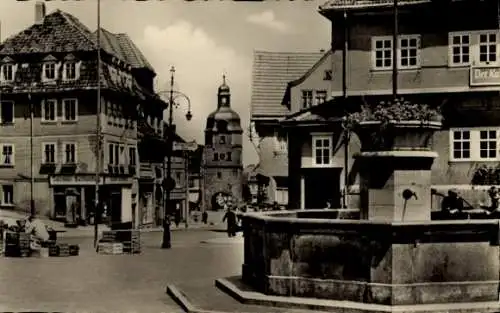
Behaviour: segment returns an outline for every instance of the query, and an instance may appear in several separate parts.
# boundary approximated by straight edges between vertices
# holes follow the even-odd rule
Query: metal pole
[[[397,96],[398,88],[398,50],[399,46],[398,37],[398,0],[394,0],[393,13],[394,22],[393,31],[393,45],[392,49],[393,55],[393,65],[392,78],[393,82],[392,91],[394,100],[396,100],[398,95]]]
[[[94,247],[97,247],[98,235],[98,223],[100,219],[99,216],[100,213],[98,209],[100,205],[99,196],[100,172],[101,168],[101,148],[102,143],[101,136],[101,85],[100,87],[101,79],[101,57],[100,30],[101,26],[100,15],[100,0],[97,0],[97,106],[96,123],[97,127],[96,136],[96,160],[95,183],[95,199],[94,222]]]
[[[31,168],[30,177],[31,175],[30,182],[30,211],[31,215],[35,215],[36,213],[34,195],[34,187],[35,179],[34,174],[35,176],[34,165],[34,152],[33,154],[34,146],[34,142],[33,138],[34,134],[34,110],[32,98],[30,94],[32,93],[28,94],[30,114],[30,162]]]
[[[349,31],[347,23],[347,14],[344,10],[344,32],[343,37],[344,43],[342,53],[342,72],[343,70],[342,79],[342,90],[343,94],[344,106],[346,105],[347,93],[347,52],[349,47],[348,43],[348,39]],[[342,200],[343,200],[342,207],[347,209],[347,195],[348,189],[349,165],[349,161],[348,157],[349,153],[349,133],[348,135],[349,130],[346,129],[344,132],[344,190]]]
[[[189,152],[187,149],[185,152],[185,195],[186,199],[185,204],[186,202],[185,209],[185,228],[188,228],[189,211],[189,173],[188,175],[189,169]]]
[[[169,100],[169,113],[167,129],[167,154],[166,177],[163,179],[167,179],[168,184],[166,184],[167,190],[164,190],[165,194],[164,209],[164,217],[163,226],[164,230],[163,235],[162,249],[171,249],[170,221],[168,209],[169,209],[170,194],[171,188],[170,184],[172,179],[171,178],[171,159],[172,155],[173,117],[173,107],[174,103],[173,99],[174,77],[175,69],[173,66],[171,69],[170,93]]]

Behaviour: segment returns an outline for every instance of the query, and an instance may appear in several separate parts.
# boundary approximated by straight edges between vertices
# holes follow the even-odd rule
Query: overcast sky
[[[159,1],[155,0],[140,2],[132,0],[101,0],[101,26],[112,32],[127,33],[139,47],[158,73],[156,84],[158,89],[168,90],[169,70],[173,64],[176,69],[176,89],[190,96],[194,117],[188,124],[183,117],[187,105],[176,110],[175,120],[180,134],[186,139],[204,143],[203,132],[206,116],[216,108],[216,93],[225,72],[232,94],[232,108],[241,115],[244,130],[248,127],[250,113],[251,75],[253,50],[278,51],[316,51],[329,48],[330,28],[328,21],[317,12],[318,5],[322,4],[322,0],[308,1],[290,1],[280,0],[250,3],[214,0],[189,2],[178,0]],[[33,23],[35,1],[0,0],[1,36],[2,40],[28,27]],[[92,30],[97,29],[97,0],[73,0],[59,1],[46,1],[47,13],[60,9],[75,16]],[[257,162],[256,153],[245,135],[244,150],[244,161],[245,165]]]

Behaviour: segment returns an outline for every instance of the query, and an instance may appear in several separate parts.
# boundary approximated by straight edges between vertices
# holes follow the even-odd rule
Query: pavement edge
[[[417,312],[422,313],[480,313],[484,312],[493,313],[500,313],[500,302],[494,302],[462,303],[450,304],[423,305],[391,306],[362,303],[356,303],[344,301],[337,301],[316,299],[294,298],[264,295],[256,292],[242,290],[226,278],[220,278],[215,280],[215,285],[218,289],[244,304],[250,304],[263,306],[280,307],[298,309],[316,310],[324,312],[361,313],[371,313],[375,312],[386,313],[398,312],[403,313]]]
[[[170,284],[171,285],[167,285],[166,289],[166,293],[187,313],[225,313],[227,312],[217,311],[205,310],[198,308],[190,302],[187,298],[182,292],[182,291],[175,286]]]

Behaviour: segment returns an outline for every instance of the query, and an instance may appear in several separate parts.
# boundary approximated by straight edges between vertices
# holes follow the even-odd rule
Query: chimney
[[[35,3],[35,24],[43,24],[44,19],[46,14],[46,10],[45,3],[40,1]]]

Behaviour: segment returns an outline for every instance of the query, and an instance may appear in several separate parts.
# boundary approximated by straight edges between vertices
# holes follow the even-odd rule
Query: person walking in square
[[[227,210],[223,218],[222,222],[226,221],[227,219],[227,231],[228,237],[234,237],[236,234],[237,221],[236,220],[236,215],[232,209],[228,206],[226,206]]]

